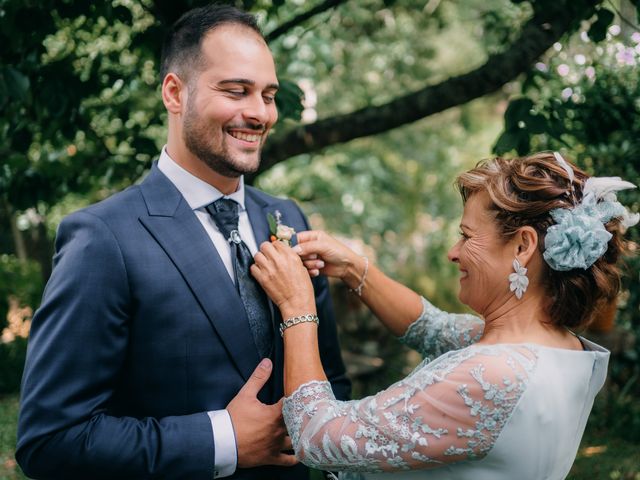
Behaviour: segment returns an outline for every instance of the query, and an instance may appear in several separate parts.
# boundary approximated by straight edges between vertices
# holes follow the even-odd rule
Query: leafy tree
[[[5,220],[32,206],[45,210],[67,194],[117,188],[140,176],[148,167],[161,142],[164,116],[157,92],[157,59],[164,29],[184,11],[203,2],[192,1],[177,3],[158,0],[117,0],[96,4],[67,0],[32,2],[5,0],[0,4],[0,35],[4,46],[0,77],[0,104],[3,113],[0,125],[0,149],[6,161],[0,174]],[[504,47],[488,56],[485,62],[462,74],[456,72],[429,87],[412,81],[412,92],[401,87],[389,96],[365,91],[366,101],[355,104],[351,110],[334,112],[326,118],[278,132],[265,153],[264,170],[293,155],[312,151],[360,137],[377,134],[493,92],[530,68],[531,64],[565,33],[574,30],[582,19],[590,19],[599,2],[595,0],[540,1],[530,2],[531,16],[517,25],[520,34]],[[321,33],[313,36],[325,40],[327,72],[337,72],[341,62],[330,57],[334,39],[354,40],[343,32],[364,32],[363,43],[377,37],[389,39],[385,32],[402,33],[402,28],[389,29],[388,24],[403,19],[411,28],[421,23],[438,25],[439,13],[430,20],[419,2],[368,1],[356,6],[348,2],[325,1],[310,9],[280,1],[245,1],[242,6],[256,10],[272,32],[271,41],[295,46],[309,28]],[[299,112],[299,91],[286,81],[281,108],[294,119]],[[421,30],[414,28],[410,40],[415,47],[413,62],[420,64],[428,47]],[[501,18],[498,10],[486,13],[494,22]],[[314,21],[328,18],[332,21],[312,25]],[[278,30],[273,19],[287,26]],[[351,47],[342,56],[348,59]],[[396,67],[403,61],[395,57]]]
[[[497,153],[517,152],[524,153],[533,150],[559,150],[592,174],[600,176],[618,176],[640,186],[640,82],[637,71],[640,60],[640,32],[633,25],[633,20],[622,15],[616,24],[609,25],[614,18],[613,12],[602,10],[591,30],[582,34],[565,46],[559,45],[536,66],[523,83],[521,94],[511,101],[504,117],[504,130],[495,146]],[[604,413],[595,417],[599,428],[612,430],[637,443],[640,438],[640,426],[638,404],[632,400],[640,394],[640,368],[637,363],[640,356],[640,290],[637,285],[640,278],[640,258],[637,254],[640,232],[637,226],[628,231],[629,238],[635,242],[633,256],[627,259],[617,318],[618,325],[626,331],[625,336],[636,337],[635,346],[625,350],[614,359],[611,367],[612,381],[606,405],[600,408]],[[637,190],[620,192],[619,199],[633,211],[640,211],[640,196]],[[632,27],[626,30],[619,25],[626,25]]]
[[[331,220],[330,228],[351,237],[363,238],[379,252],[379,263],[416,288],[439,297],[444,307],[456,305],[454,281],[443,253],[453,234],[460,204],[450,186],[453,174],[486,152],[484,146],[494,130],[495,110],[491,104],[500,103],[509,84],[528,72],[553,44],[567,41],[583,22],[600,31],[607,18],[599,0],[470,0],[461,5],[450,2],[406,0],[321,1],[246,0],[236,3],[258,14],[278,63],[282,86],[278,102],[282,120],[265,150],[258,184],[276,193],[290,193],[304,202],[307,210]],[[0,173],[0,221],[10,227],[0,233],[0,251],[39,260],[44,278],[48,275],[52,231],[63,212],[103,197],[135,181],[146,172],[163,143],[165,116],[158,89],[158,58],[164,30],[184,11],[207,1],[115,0],[95,4],[73,0],[16,1],[0,0],[0,39],[3,45],[0,67],[0,149],[4,161]],[[307,101],[317,94],[317,106],[302,105],[299,84],[306,88]]]

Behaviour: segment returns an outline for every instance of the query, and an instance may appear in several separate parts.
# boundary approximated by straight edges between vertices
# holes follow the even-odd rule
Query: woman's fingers
[[[291,249],[300,256],[304,258],[321,257],[326,254],[330,247],[326,243],[319,241],[315,240],[311,240],[304,243],[300,243]]]
[[[296,236],[298,244],[317,240],[323,232],[318,230],[306,230],[308,231],[297,232]]]
[[[348,268],[356,262],[360,256],[343,243],[322,231],[308,231],[298,233],[298,243],[293,249],[302,259],[304,265],[311,276],[316,276],[321,273],[329,277],[344,278]],[[316,258],[322,263],[316,263]]]
[[[317,257],[321,258],[326,261],[333,263],[340,261],[342,257],[351,252],[349,248],[345,245],[331,236],[322,231],[305,231],[297,234],[298,244],[292,249],[305,260]]]
[[[304,255],[300,255],[298,254],[303,261],[314,260],[318,259],[318,255],[316,254]],[[294,249],[297,247],[293,247],[293,251],[296,253],[298,252]]]
[[[297,258],[297,255],[294,255],[290,247],[286,246],[280,242],[263,242],[259,247],[259,252],[254,257],[256,263],[260,262],[260,265],[266,265],[270,262],[275,262],[282,261],[283,258],[289,257],[290,259]]]
[[[300,257],[292,251],[290,247],[285,245],[280,242],[264,242],[260,245],[260,249],[254,257],[255,275],[257,280],[261,282],[277,279],[282,283],[288,283],[287,279],[299,277],[302,272],[306,277],[306,270]],[[314,264],[314,268],[318,269],[318,260],[311,260]]]
[[[324,261],[318,259],[316,260],[304,260],[303,258],[303,264],[307,269],[308,270],[318,270],[323,269],[325,265]]]
[[[251,268],[251,272],[270,298],[280,308],[284,316],[285,312],[293,312],[294,316],[302,312],[307,312],[315,310],[314,290],[306,269],[300,257],[288,246],[280,242],[265,242],[260,245],[260,250],[255,256],[255,262]]]

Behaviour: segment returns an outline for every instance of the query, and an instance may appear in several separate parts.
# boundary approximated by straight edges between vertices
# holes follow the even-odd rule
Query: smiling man
[[[273,58],[265,42],[259,33],[243,24],[224,24],[207,33],[202,41],[200,51],[196,58],[195,71],[185,71],[185,61],[177,50],[178,46],[168,47],[164,61],[163,99],[169,114],[169,132],[167,150],[176,163],[208,183],[219,187],[225,193],[235,192],[238,187],[238,179],[242,174],[256,172],[260,162],[260,151],[271,128],[278,118],[275,100],[278,85]]]
[[[275,99],[278,83],[272,56],[252,16],[228,6],[213,5],[189,11],[171,28],[162,51],[162,98],[168,113],[168,141],[144,182],[65,218],[58,229],[53,273],[33,322],[23,383],[16,457],[28,477],[54,479],[187,478],[298,479],[307,477],[306,468],[296,464],[281,416],[283,349],[276,327],[281,318],[248,272],[258,245],[269,238],[268,214],[299,231],[309,228],[297,205],[243,185],[243,174],[258,170],[261,149],[277,117]],[[323,362],[338,398],[345,398],[350,390],[339,351],[326,280],[318,279],[315,284]]]

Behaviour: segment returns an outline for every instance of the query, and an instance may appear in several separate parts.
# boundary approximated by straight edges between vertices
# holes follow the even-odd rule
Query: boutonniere
[[[274,214],[268,213],[267,216],[270,232],[270,239],[272,242],[277,240],[282,242],[289,246],[291,239],[296,232],[293,228],[282,223],[281,217],[282,217],[280,210],[275,210]]]

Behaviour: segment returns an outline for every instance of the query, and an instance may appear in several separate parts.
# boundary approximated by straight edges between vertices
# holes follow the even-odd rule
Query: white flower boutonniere
[[[274,214],[268,213],[267,218],[271,235],[270,236],[270,241],[280,241],[284,243],[289,246],[292,238],[295,233],[295,229],[282,223],[281,217],[282,217],[280,210],[275,210]]]

